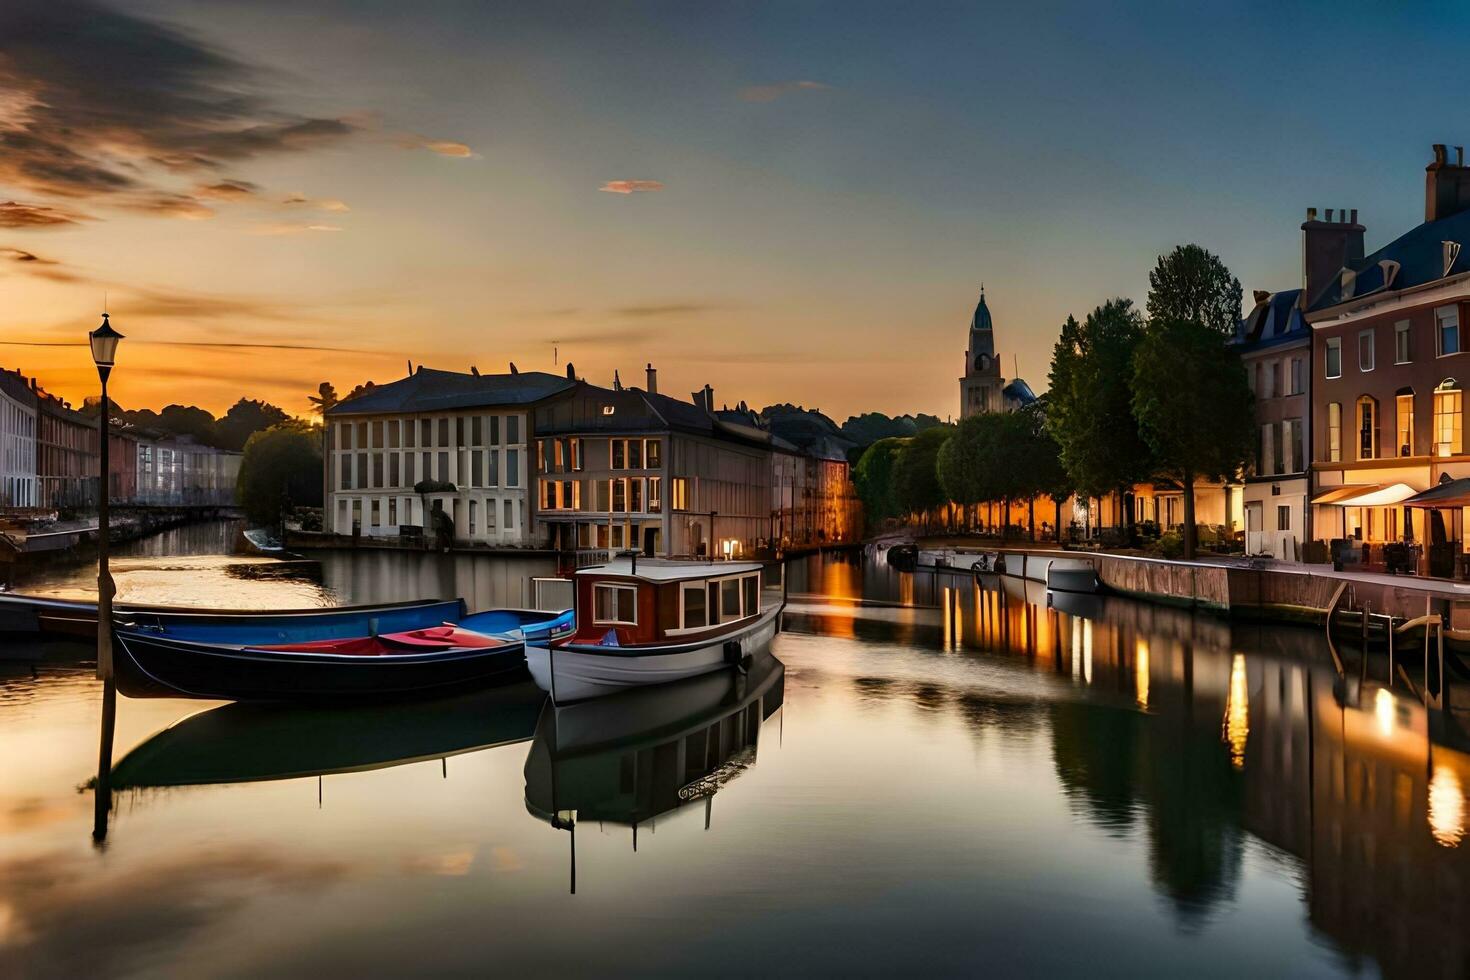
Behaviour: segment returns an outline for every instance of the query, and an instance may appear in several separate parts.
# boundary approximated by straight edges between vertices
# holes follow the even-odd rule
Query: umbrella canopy
[[[1344,506],[1350,506],[1345,502],[1350,498],[1380,490],[1383,486],[1375,483],[1366,485],[1349,485],[1336,487],[1320,493],[1312,499],[1311,504],[1332,504]]]
[[[1461,478],[1440,483],[1436,486],[1405,499],[1403,503],[1405,507],[1448,508],[1470,506],[1470,478]]]
[[[1339,502],[1340,506],[1366,507],[1387,506],[1399,504],[1417,495],[1417,490],[1403,483],[1395,483],[1366,492],[1354,495]]]

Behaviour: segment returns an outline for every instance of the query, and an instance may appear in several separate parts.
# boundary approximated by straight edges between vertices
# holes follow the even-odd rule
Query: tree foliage
[[[252,434],[245,445],[236,490],[237,500],[251,523],[258,526],[272,526],[279,523],[284,509],[299,506],[320,506],[322,502],[322,457],[319,430],[303,422],[289,420]]]
[[[1134,359],[1134,411],[1160,473],[1178,478],[1184,491],[1184,557],[1194,557],[1195,531],[1193,496],[1195,478],[1224,479],[1235,476],[1251,455],[1254,440],[1253,401],[1242,362],[1214,331],[1196,320],[1153,321]]]
[[[892,471],[895,460],[904,440],[896,438],[887,438],[875,442],[864,451],[853,468],[853,479],[858,495],[862,502],[867,520],[874,523],[897,516],[899,511],[892,495]]]
[[[1129,299],[1116,297],[1093,310],[1082,323],[1069,316],[1054,349],[1044,425],[1060,450],[1060,461],[1070,486],[1086,496],[1102,496],[1152,475],[1149,454],[1132,411],[1133,357],[1144,332],[1142,318]]]
[[[323,381],[318,388],[318,395],[308,396],[308,401],[314,408],[317,414],[325,418],[326,413],[338,403],[339,399],[334,386],[331,382]]]
[[[1162,323],[1193,322],[1223,339],[1228,339],[1235,331],[1241,314],[1242,286],[1218,257],[1198,245],[1189,244],[1178,247],[1166,256],[1160,256],[1149,276],[1150,287],[1146,307],[1149,320]]]
[[[262,401],[241,398],[214,424],[213,443],[222,449],[238,451],[242,449],[252,434],[286,421],[289,417],[282,409]]]
[[[944,490],[939,481],[937,463],[939,452],[954,433],[953,427],[943,426],[923,431],[905,443],[894,461],[891,474],[891,491],[893,502],[901,514],[929,514],[947,502]]]

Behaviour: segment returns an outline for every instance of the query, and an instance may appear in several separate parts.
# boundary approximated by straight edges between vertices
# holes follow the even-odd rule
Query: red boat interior
[[[472,648],[489,648],[505,645],[506,640],[460,629],[452,625],[447,625],[372,637],[336,639],[256,647],[260,650],[305,653],[322,653],[338,655],[378,656]]]

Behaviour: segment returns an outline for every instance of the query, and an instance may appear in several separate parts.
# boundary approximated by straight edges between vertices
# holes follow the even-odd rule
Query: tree
[[[308,396],[308,400],[315,408],[318,414],[324,417],[339,401],[335,388],[330,382],[324,381],[318,386],[318,394],[314,396]]]
[[[222,449],[237,451],[243,449],[251,434],[288,420],[286,412],[276,406],[260,401],[241,398],[214,424],[214,444]]]
[[[1133,410],[1161,473],[1175,477],[1182,485],[1184,502],[1183,556],[1187,559],[1195,556],[1194,484],[1197,478],[1225,479],[1235,476],[1251,455],[1254,440],[1253,399],[1242,363],[1215,330],[1196,320],[1153,320],[1134,358]]]
[[[1038,401],[1024,407],[1014,414],[1019,427],[1021,457],[1016,468],[1024,477],[1026,495],[1031,504],[1031,533],[1034,540],[1034,500],[1040,496],[1047,496],[1057,505],[1057,519],[1054,533],[1060,541],[1060,505],[1072,492],[1072,484],[1061,458],[1061,449],[1048,428],[1046,412],[1049,396],[1044,396]]]
[[[880,439],[868,447],[859,458],[853,470],[853,480],[868,522],[874,525],[887,518],[897,516],[899,512],[892,495],[892,468],[904,440],[896,438]]]
[[[322,502],[322,457],[319,434],[314,427],[298,420],[289,420],[252,434],[245,445],[237,483],[236,496],[249,521],[256,526],[273,526],[280,523],[285,509],[298,506],[320,506]]]
[[[208,445],[214,444],[215,428],[215,420],[211,413],[195,406],[187,406],[172,404],[163,409],[158,415],[158,425],[177,435],[193,437],[197,442]]]
[[[922,515],[925,528],[929,526],[931,513],[947,501],[938,477],[937,458],[940,450],[954,432],[953,427],[945,426],[925,430],[906,442],[902,447],[894,461],[891,473],[892,498],[900,513]]]
[[[1046,428],[1059,447],[1061,463],[1071,487],[1086,496],[1121,495],[1129,486],[1152,475],[1148,447],[1141,436],[1132,409],[1133,356],[1143,335],[1143,320],[1130,299],[1116,298],[1098,306],[1080,325],[1074,317],[1068,317],[1054,350],[1045,415]]]
[[[966,509],[967,522],[971,507],[993,500],[992,485],[986,481],[996,470],[998,445],[1004,425],[1004,416],[986,413],[967,417],[955,427],[953,436],[940,448],[936,461],[939,483],[948,499]]]
[[[1149,320],[1165,322],[1186,321],[1196,323],[1225,340],[1234,334],[1241,316],[1242,287],[1219,258],[1198,245],[1189,244],[1178,247],[1167,256],[1160,256],[1155,267],[1149,274],[1150,287],[1146,307]]]

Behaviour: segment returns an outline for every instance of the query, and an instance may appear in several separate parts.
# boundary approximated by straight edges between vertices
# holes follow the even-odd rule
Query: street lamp
[[[109,503],[109,418],[110,412],[107,383],[114,364],[118,345],[123,336],[110,325],[108,314],[104,312],[102,324],[89,334],[90,349],[101,381],[101,396],[99,411],[100,476],[98,498],[98,654],[97,669],[99,678],[108,681],[113,679],[112,636],[112,604],[115,588],[109,569],[109,540],[110,536]]]

